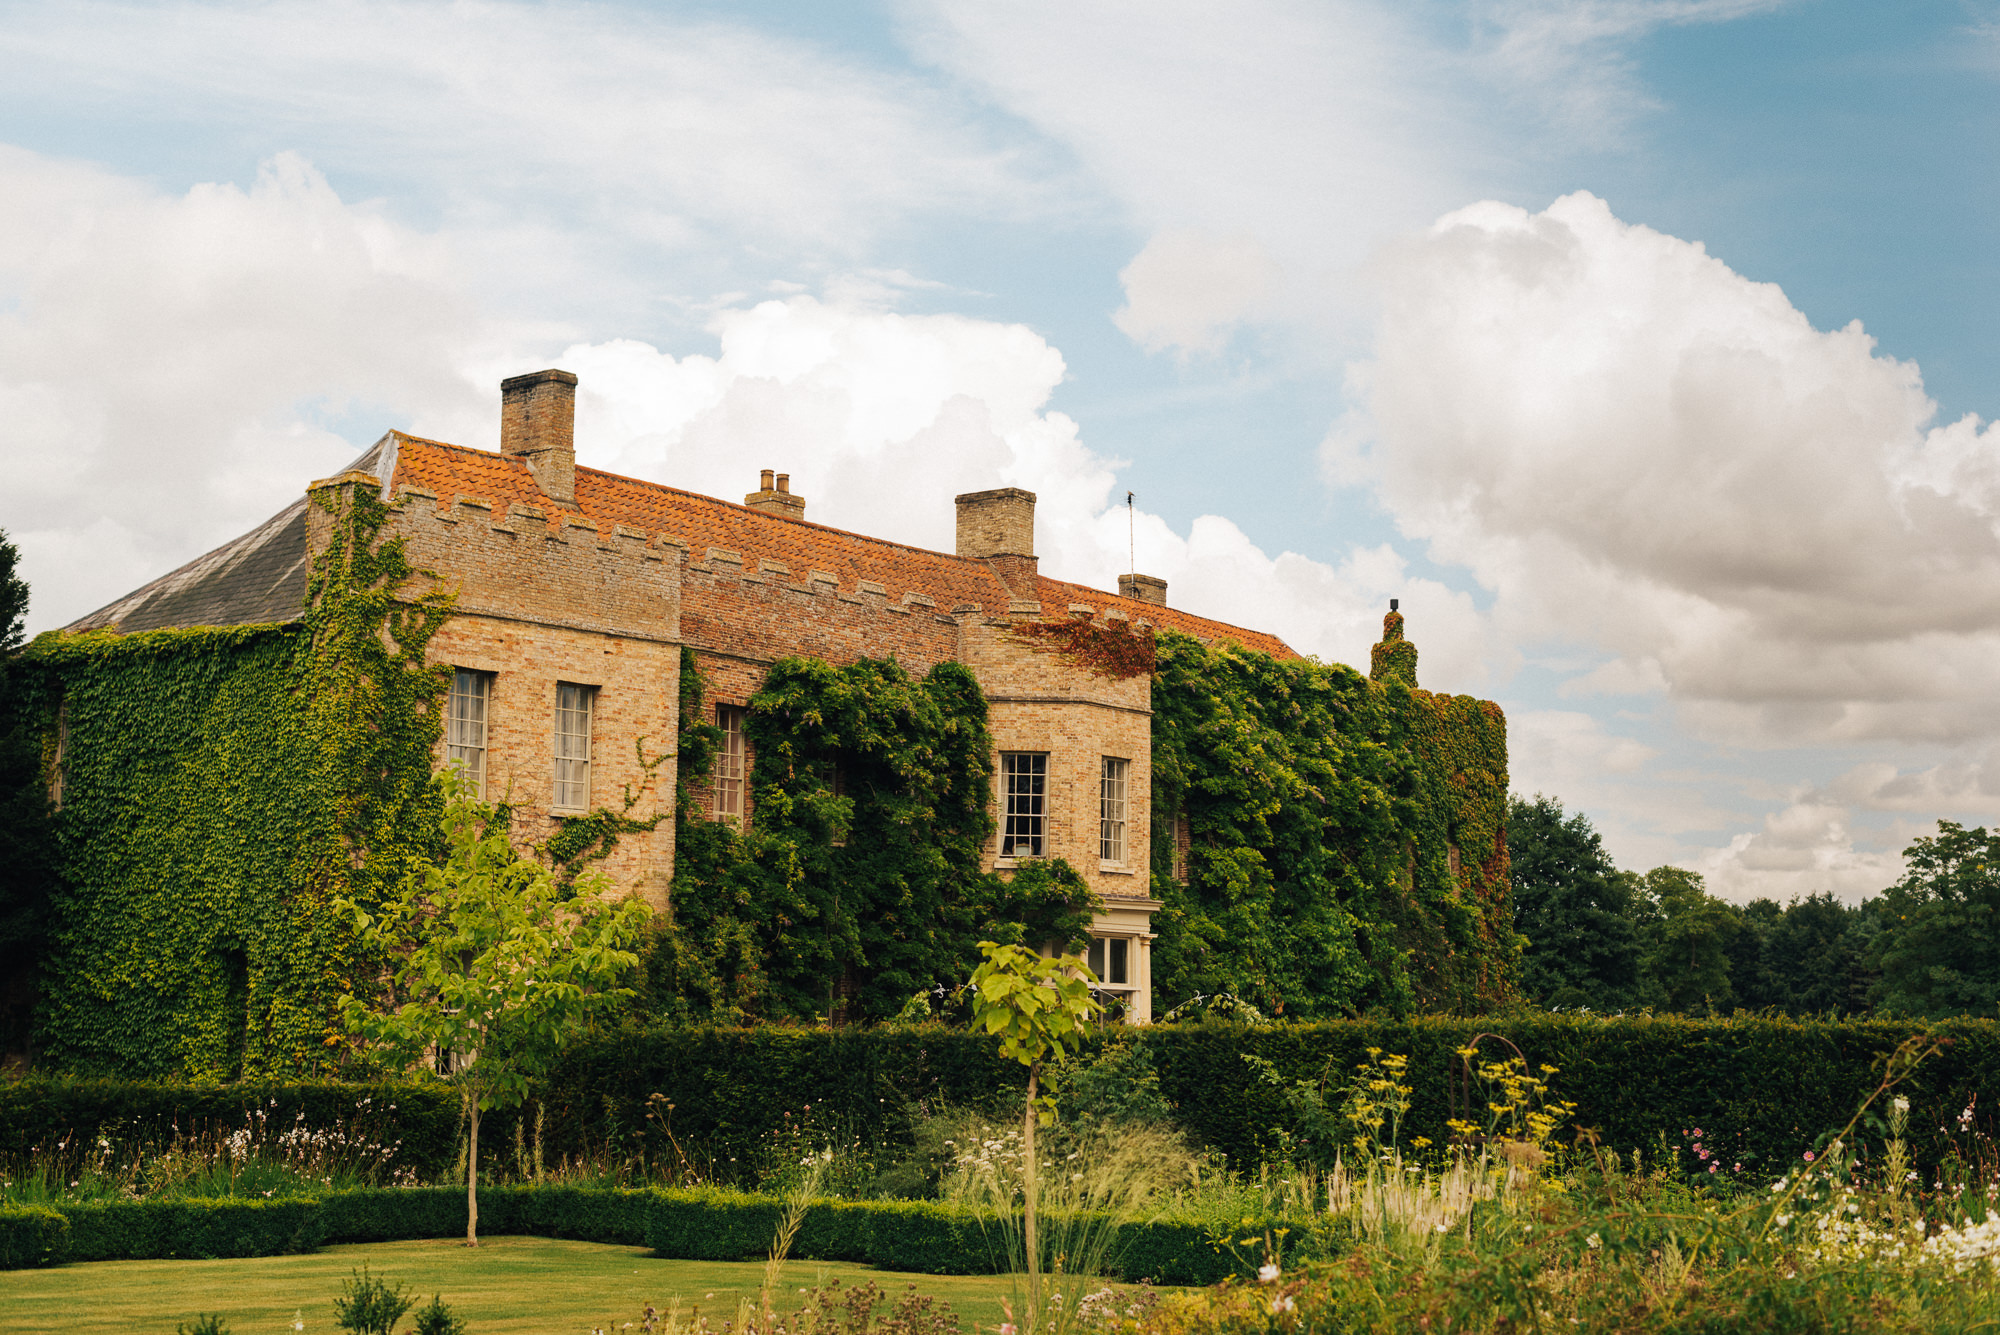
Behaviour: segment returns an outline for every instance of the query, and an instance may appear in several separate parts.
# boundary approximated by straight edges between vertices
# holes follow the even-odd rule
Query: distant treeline
[[[1769,1009],[1793,1015],[1993,1016],[2000,1005],[2000,835],[1941,821],[1939,835],[1918,840],[1906,852],[1907,874],[1882,894],[1851,907],[1822,892],[1781,905],[1767,898],[1736,906],[1707,893],[1699,873],[1661,866],[1643,874],[1617,869],[1585,815],[1567,814],[1555,798],[1510,800],[1508,831],[1517,928],[1528,940],[1519,973],[1524,994],[1543,1007],[1611,1012],[1644,1009],[1698,1015]]]

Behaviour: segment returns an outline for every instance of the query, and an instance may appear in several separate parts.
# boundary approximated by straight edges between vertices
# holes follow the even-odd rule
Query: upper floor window
[[[722,705],[717,707],[717,723],[723,734],[722,745],[717,755],[714,776],[714,814],[717,819],[732,819],[740,822],[744,817],[747,761],[747,746],[743,728],[744,712],[740,707]]]
[[[1103,756],[1102,760],[1100,793],[1100,861],[1122,864],[1126,859],[1129,760]]]
[[[1004,818],[1000,853],[1002,857],[1040,857],[1044,855],[1046,818],[1046,781],[1047,757],[1046,753],[1004,752],[1001,757],[1004,800]]]
[[[455,668],[448,700],[445,736],[445,762],[460,770],[475,797],[484,798],[485,786],[488,716],[492,674]]]
[[[593,687],[558,682],[555,718],[555,771],[554,808],[563,811],[583,811],[588,809],[590,797],[591,738],[595,691]]]

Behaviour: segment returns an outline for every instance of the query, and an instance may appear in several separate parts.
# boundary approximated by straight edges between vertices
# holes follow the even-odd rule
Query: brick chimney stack
[[[1163,607],[1167,605],[1167,581],[1157,577],[1133,573],[1120,575],[1119,580],[1119,596]]]
[[[1034,521],[1035,493],[1011,487],[955,496],[957,512],[956,544],[959,557],[985,560],[1015,599],[1033,601],[1039,597],[1037,559],[1034,553]]]
[[[790,492],[789,474],[777,473],[770,469],[762,469],[760,473],[760,490],[746,495],[744,502],[746,506],[759,512],[789,519],[802,519],[805,506],[803,498]]]
[[[1010,487],[957,496],[957,556],[976,559],[989,559],[1001,556],[1033,558],[1035,493]]]
[[[571,372],[551,369],[502,380],[501,453],[523,459],[546,498],[560,505],[574,508],[575,453],[574,448],[574,418],[577,377]]]

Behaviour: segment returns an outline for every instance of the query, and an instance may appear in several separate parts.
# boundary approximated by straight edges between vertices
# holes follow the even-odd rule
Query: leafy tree
[[[1733,1008],[1729,946],[1741,929],[1741,910],[1705,892],[1703,878],[1694,871],[1662,865],[1640,877],[1633,901],[1643,944],[1644,987],[1656,1005],[1675,1012],[1723,1013]]]
[[[429,866],[371,913],[351,900],[338,901],[342,913],[351,914],[361,946],[386,959],[386,986],[379,996],[343,995],[341,1006],[350,1033],[392,1060],[409,1067],[436,1061],[462,1093],[470,1128],[467,1174],[467,1245],[477,1245],[478,1136],[482,1112],[520,1105],[533,1079],[547,1071],[565,1042],[597,1012],[633,994],[617,984],[639,961],[633,950],[651,913],[637,897],[614,902],[600,897],[610,884],[600,873],[579,878],[571,897],[546,867],[518,856],[495,809],[472,799],[454,776],[445,776],[451,790],[442,824],[448,852],[442,865]]]
[[[1763,970],[1772,998],[1745,1004],[1774,1005],[1790,1014],[1856,1013],[1868,1009],[1867,992],[1874,979],[1866,959],[1865,909],[1849,909],[1827,892],[1792,901],[1768,933],[1763,947]]]
[[[54,866],[50,850],[50,813],[38,729],[10,684],[10,661],[22,646],[30,588],[18,575],[19,554],[4,532],[0,530],[0,981],[0,1051],[27,1051],[34,977],[42,953],[50,908]]]
[[[2000,834],[1941,820],[1936,837],[1920,837],[1905,851],[1906,874],[1882,896],[1880,933],[1873,952],[1882,974],[1872,996],[1891,1011],[1933,1017],[1994,1013],[2000,1002]]]
[[[1633,919],[1634,885],[1617,871],[1594,828],[1581,812],[1566,816],[1559,800],[1538,794],[1531,802],[1516,796],[1510,799],[1507,835],[1514,885],[1515,927],[1528,941],[1521,963],[1522,991],[1543,1005],[1611,1010],[1634,1004],[1639,985],[1640,947]]]

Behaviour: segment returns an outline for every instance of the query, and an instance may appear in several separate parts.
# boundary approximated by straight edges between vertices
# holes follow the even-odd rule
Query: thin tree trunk
[[[480,1115],[477,1096],[469,1093],[468,1100],[470,1130],[467,1167],[467,1194],[468,1214],[466,1246],[477,1247],[477,1227],[478,1211],[476,1193],[478,1138]]]
[[[1029,1279],[1028,1286],[1029,1322],[1041,1321],[1040,1289],[1040,1261],[1037,1232],[1036,1200],[1038,1192],[1038,1172],[1035,1146],[1036,1102],[1038,1087],[1038,1063],[1029,1066],[1027,1104],[1024,1125],[1024,1140],[1026,1157],[1025,1178],[1025,1245]]]

